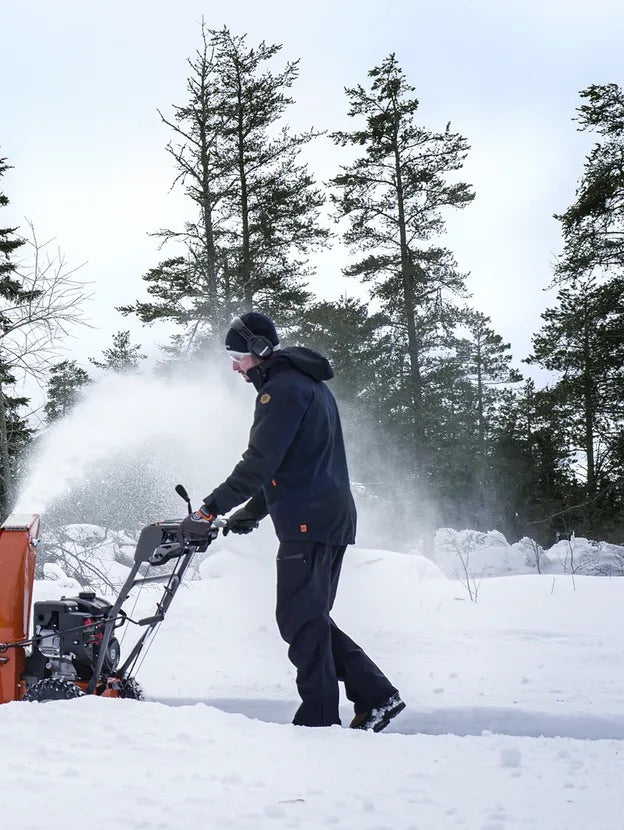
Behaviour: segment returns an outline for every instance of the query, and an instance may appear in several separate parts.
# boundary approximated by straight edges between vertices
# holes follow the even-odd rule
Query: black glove
[[[186,516],[181,523],[179,529],[179,534],[183,540],[194,542],[202,542],[211,537],[213,532],[212,523],[216,516],[216,510],[213,506],[203,503],[198,510]]]
[[[258,518],[245,507],[242,507],[231,515],[227,520],[227,525],[223,530],[224,537],[230,532],[237,534],[247,534],[259,526]]]

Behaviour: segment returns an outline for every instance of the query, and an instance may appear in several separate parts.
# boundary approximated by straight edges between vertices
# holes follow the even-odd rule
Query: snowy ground
[[[289,725],[297,703],[291,667],[274,624],[274,552],[260,533],[256,549],[249,540],[226,540],[201,567],[203,579],[181,588],[139,675],[149,700],[144,703],[89,698],[43,705],[16,703],[0,707],[3,827],[18,825],[24,830],[48,830],[94,822],[126,828],[267,830],[287,828],[363,830],[434,830],[438,828],[570,830],[613,830],[624,827],[624,579],[560,574],[503,576],[479,582],[477,603],[470,602],[466,588],[417,555],[354,549],[347,558],[335,611],[336,621],[363,644],[399,688],[409,708],[378,735],[345,729],[307,730]],[[37,583],[38,597],[63,594],[57,583]],[[144,588],[138,607],[148,609],[156,593]],[[342,712],[345,725],[352,716],[346,704]]]

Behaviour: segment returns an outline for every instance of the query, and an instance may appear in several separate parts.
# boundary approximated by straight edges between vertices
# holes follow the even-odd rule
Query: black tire
[[[84,696],[85,693],[75,684],[64,678],[49,678],[39,681],[32,685],[22,699],[23,701],[40,702],[75,699]]]
[[[144,694],[141,686],[134,678],[128,677],[119,681],[119,697],[121,698],[138,700],[140,701],[144,700]]]

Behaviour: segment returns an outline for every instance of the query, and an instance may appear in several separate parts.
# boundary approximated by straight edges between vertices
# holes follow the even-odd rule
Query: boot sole
[[[386,728],[389,724],[391,720],[395,717],[404,709],[405,709],[406,705],[403,701],[400,701],[395,707],[391,709],[385,714],[383,719],[372,727],[372,731],[379,732]]]

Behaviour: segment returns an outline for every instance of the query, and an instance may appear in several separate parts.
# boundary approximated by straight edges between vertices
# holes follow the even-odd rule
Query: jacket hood
[[[262,363],[260,367],[262,374],[266,375],[288,364],[317,381],[324,381],[333,378],[334,372],[329,362],[324,356],[312,349],[304,347],[288,347],[275,352],[272,357]]]

